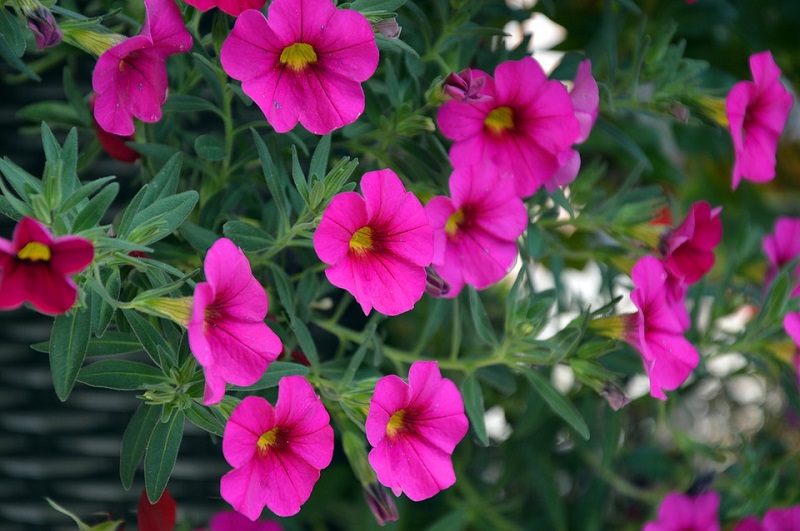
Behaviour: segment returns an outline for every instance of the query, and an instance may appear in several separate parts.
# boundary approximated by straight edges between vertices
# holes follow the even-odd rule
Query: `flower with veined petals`
[[[650,394],[657,399],[667,400],[663,390],[674,390],[680,386],[699,363],[699,354],[693,345],[684,338],[683,333],[684,329],[667,297],[666,286],[668,275],[660,261],[652,256],[645,256],[638,261],[631,274],[635,287],[630,296],[639,311],[629,317],[624,339],[635,347],[641,354],[644,366],[650,380]]]
[[[254,9],[259,10],[263,8],[267,0],[183,0],[188,4],[204,12],[216,7],[228,14],[233,16],[237,16],[247,9]]]
[[[226,425],[223,440],[223,453],[227,461],[234,469],[221,478],[221,496],[239,512],[252,520],[257,520],[265,506],[279,516],[290,516],[297,513],[304,502],[309,498],[314,485],[320,476],[320,471],[330,464],[333,452],[333,430],[330,425],[330,417],[313,388],[302,376],[290,376],[280,379],[277,402],[274,409],[265,398],[249,395],[234,409]]]
[[[81,271],[91,263],[94,257],[94,247],[90,241],[76,236],[53,237],[47,228],[35,219],[24,217],[16,226],[11,241],[0,238],[0,309],[15,309],[28,300],[34,308],[43,313],[55,315],[64,313],[75,304],[77,297],[77,287],[70,275]]]
[[[126,39],[106,51],[99,57],[92,76],[92,86],[97,95],[94,111],[95,120],[104,130],[117,135],[126,136],[134,133],[134,117],[146,122],[157,122],[162,116],[161,108],[167,97],[167,73],[165,63],[169,55],[187,52],[192,46],[192,38],[189,32],[185,29],[180,11],[173,0],[145,0],[146,19],[138,36]]]
[[[760,523],[755,517],[748,517],[737,525],[734,531],[797,531],[800,527],[800,505],[791,507],[768,510]]]
[[[252,385],[263,375],[270,363],[276,359],[283,349],[279,339],[264,322],[268,309],[268,300],[265,290],[252,274],[249,262],[243,252],[230,240],[223,238],[216,241],[207,253],[204,263],[206,282],[200,282],[195,287],[191,317],[187,327],[190,349],[203,368],[206,382],[204,400],[205,405],[219,403],[225,392],[225,382],[240,386]]]
[[[506,61],[497,66],[494,79],[478,69],[472,71],[472,78],[486,78],[481,94],[492,97],[491,101],[480,103],[470,103],[453,100],[446,102],[438,111],[437,120],[442,134],[455,142],[450,150],[450,158],[454,168],[489,161],[496,164],[501,171],[509,171],[514,177],[517,195],[522,198],[532,195],[555,174],[561,165],[559,155],[573,145],[581,132],[567,89],[559,81],[549,81],[539,63],[529,56],[519,61]]]
[[[282,526],[276,522],[267,520],[261,521],[252,521],[241,514],[233,511],[224,511],[213,516],[209,523],[209,531],[282,531]]]
[[[450,178],[449,183],[452,198],[437,195],[424,206],[429,221],[435,232],[433,264],[437,272],[451,288],[446,297],[456,297],[465,283],[480,289],[487,287],[503,278],[518,256],[516,238],[527,228],[528,218],[526,206],[516,195],[513,181],[508,175],[503,176],[492,163],[455,168]]]
[[[260,11],[248,10],[240,14],[231,33],[222,46],[220,57],[224,70],[233,78],[242,81],[242,89],[263,111],[267,120],[277,132],[288,132],[299,122],[312,133],[325,134],[355,121],[364,111],[365,99],[361,83],[370,78],[377,67],[378,51],[371,25],[363,15],[353,10],[337,9],[331,0],[273,0],[269,7],[267,19]]]
[[[452,381],[442,378],[436,362],[417,361],[411,365],[407,384],[395,375],[384,376],[377,382],[366,420],[366,432],[369,443],[374,447],[369,453],[369,462],[381,483],[392,489],[397,496],[404,492],[413,501],[424,500],[453,485],[456,479],[452,464],[451,456],[456,446],[466,434],[468,425],[460,392]]]
[[[732,178],[732,188],[736,190],[742,178],[760,183],[770,181],[775,177],[776,154],[778,141],[788,117],[793,101],[792,96],[780,82],[781,71],[775,63],[769,50],[750,56],[750,67],[754,82],[742,81],[733,86],[726,99],[726,110],[735,153],[735,159]]]
[[[776,223],[774,233],[765,237],[763,241],[763,248],[770,262],[765,281],[769,283],[784,266],[800,256],[800,218],[780,217]],[[797,282],[800,277],[800,264],[793,271],[793,280],[796,284],[791,294],[792,297],[800,295],[800,286]]]
[[[658,509],[658,519],[645,525],[642,531],[719,531],[718,512],[720,497],[718,493],[713,491],[695,496],[691,496],[673,492],[665,497]]]
[[[421,298],[426,286],[426,268],[432,261],[434,236],[423,207],[413,193],[406,191],[401,181],[393,171],[387,169],[365,173],[361,181],[362,196],[355,192],[344,192],[335,196],[326,209],[314,236],[314,248],[320,260],[331,265],[324,272],[331,283],[352,293],[366,315],[374,308],[385,315],[396,315],[412,309],[417,301]]]

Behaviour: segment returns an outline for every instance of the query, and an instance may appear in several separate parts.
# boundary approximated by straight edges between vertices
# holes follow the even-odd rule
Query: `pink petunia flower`
[[[641,354],[644,366],[650,380],[650,394],[657,399],[667,400],[663,390],[674,390],[680,386],[699,363],[699,354],[692,344],[683,337],[684,329],[667,297],[666,286],[668,275],[660,261],[652,256],[645,256],[638,261],[631,274],[635,288],[631,293],[631,299],[639,311],[629,317],[624,339],[635,347]]]
[[[424,292],[426,285],[426,266],[430,265],[433,255],[433,230],[430,226],[423,207],[413,193],[407,191],[395,173],[388,169],[366,173],[361,180],[362,196],[354,192],[340,193],[331,200],[314,235],[314,247],[319,259],[332,266],[325,270],[330,283],[351,292],[366,314],[373,308],[386,315],[396,315],[412,309]]]
[[[356,11],[336,8],[331,0],[273,0],[269,7],[267,19],[260,11],[248,10],[239,15],[231,33],[222,46],[220,57],[224,70],[233,78],[242,81],[242,89],[263,111],[267,120],[277,132],[288,132],[299,122],[312,133],[325,134],[355,121],[364,111],[365,99],[361,84],[372,76],[377,67],[378,51],[373,30],[368,20]]]
[[[77,297],[77,286],[69,275],[83,271],[94,259],[94,247],[90,241],[80,237],[72,236],[54,237],[44,225],[31,218],[23,217],[16,226],[11,241],[0,238],[0,308],[5,310],[17,308],[27,301],[40,312],[53,315],[63,314],[75,304]]]
[[[192,352],[203,368],[206,382],[204,401],[206,405],[218,403],[225,393],[225,382],[242,386],[252,385],[263,375],[270,363],[276,359],[283,349],[279,339],[264,322],[268,309],[268,300],[265,290],[252,274],[249,262],[243,252],[230,240],[222,237],[209,249],[204,262],[205,282],[198,283],[195,288],[192,312],[188,327],[189,344]]]
[[[265,398],[249,395],[234,409],[225,429],[223,441],[223,453],[227,462],[235,468],[222,477],[220,488],[222,497],[238,511],[255,522],[265,506],[277,515],[286,517],[296,514],[308,498],[323,469],[330,464],[333,452],[333,430],[330,425],[330,417],[313,388],[302,376],[290,376],[280,379],[277,402],[274,409]]]
[[[792,357],[792,360],[795,366],[796,375],[798,383],[800,383],[800,312],[795,312],[793,313],[789,313],[784,316],[783,326],[788,335],[792,338],[795,344],[795,351]]]
[[[800,505],[786,508],[772,509],[768,511],[760,522],[754,517],[748,517],[737,525],[734,531],[797,531],[800,527]]]
[[[98,124],[94,117],[92,120],[95,133],[101,146],[106,153],[113,158],[122,162],[132,163],[139,159],[141,155],[126,145],[126,142],[135,141],[134,135],[122,136],[107,132]],[[89,101],[90,110],[94,113],[96,98],[96,94],[91,94]]]
[[[92,84],[97,96],[94,112],[96,121],[104,130],[117,135],[126,136],[134,133],[134,117],[146,122],[158,122],[162,115],[161,107],[167,98],[167,74],[165,62],[169,55],[187,52],[192,46],[192,38],[189,32],[185,29],[180,11],[173,0],[145,0],[146,17],[139,35],[127,39],[107,50],[99,57],[92,76]]]
[[[665,497],[658,509],[658,519],[645,525],[642,531],[719,531],[718,511],[720,502],[720,497],[718,493],[712,491],[695,496],[691,496],[673,492]]]
[[[693,204],[686,218],[678,227],[664,235],[661,242],[664,267],[671,276],[683,279],[686,283],[691,284],[698,282],[714,265],[715,259],[713,250],[720,242],[722,235],[722,225],[720,217],[721,207],[712,209],[709,203],[702,201]]]
[[[453,485],[456,479],[452,464],[451,456],[456,446],[466,434],[468,425],[460,392],[452,381],[442,378],[436,362],[417,361],[411,365],[407,384],[395,375],[384,376],[377,382],[366,420],[366,432],[369,443],[374,447],[369,454],[369,462],[381,483],[392,489],[397,496],[404,492],[413,501],[424,500]]]
[[[233,16],[237,16],[247,9],[254,9],[259,10],[263,8],[267,0],[183,0],[188,4],[204,12],[208,11],[215,7],[228,14]]]
[[[800,256],[800,218],[780,217],[776,223],[774,233],[765,237],[762,243],[764,251],[770,262],[765,281],[769,283],[783,267]],[[793,279],[796,284],[800,277],[800,264],[793,272]],[[792,297],[800,295],[800,284],[797,284],[791,293]]]
[[[453,100],[446,102],[438,111],[437,120],[443,135],[455,142],[450,150],[450,158],[454,168],[489,161],[494,162],[501,171],[510,171],[514,178],[517,195],[522,198],[532,195],[557,172],[562,163],[558,156],[573,145],[581,132],[567,89],[559,81],[549,81],[539,63],[529,56],[519,61],[507,61],[497,66],[494,79],[478,69],[472,71],[473,79],[486,78],[481,94],[492,97],[491,101],[483,103],[469,103]]]
[[[282,526],[276,522],[272,521],[252,521],[241,514],[233,511],[224,511],[214,515],[209,524],[209,531],[282,531]]]
[[[726,99],[726,110],[735,153],[735,161],[732,178],[732,188],[736,190],[742,178],[759,183],[770,181],[775,177],[776,154],[778,141],[787,119],[794,99],[780,82],[781,71],[775,63],[769,50],[750,56],[750,68],[754,82],[742,81],[733,86]]]
[[[430,200],[424,208],[434,232],[434,249],[433,264],[437,272],[451,287],[446,297],[456,297],[465,283],[480,289],[487,287],[503,278],[518,256],[516,238],[527,228],[528,218],[526,206],[516,195],[513,180],[508,176],[502,176],[492,163],[455,168],[450,178],[449,183],[452,198],[437,196]]]

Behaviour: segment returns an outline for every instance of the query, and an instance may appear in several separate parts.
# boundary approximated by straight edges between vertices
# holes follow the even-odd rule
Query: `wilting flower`
[[[473,77],[473,70],[468,68],[457,74],[455,73],[450,73],[445,80],[442,87],[443,93],[453,100],[468,103],[484,103],[492,100],[492,97],[481,93],[487,78],[487,76]]]
[[[664,256],[663,262],[666,270],[672,276],[684,279],[689,284],[697,283],[712,267],[715,261],[714,249],[720,242],[722,235],[722,225],[719,215],[721,207],[712,209],[709,203],[701,201],[693,204],[686,218],[678,227],[664,235],[662,239],[662,252]]]
[[[46,227],[34,219],[25,217],[17,224],[11,241],[0,238],[0,309],[15,309],[27,301],[40,312],[54,315],[64,313],[73,306],[77,298],[77,287],[70,275],[81,271],[91,263],[94,257],[94,247],[90,241],[80,237],[72,236],[53,237]]]
[[[206,382],[204,404],[215,404],[221,400],[225,392],[225,382],[241,386],[252,385],[263,375],[270,363],[276,359],[283,349],[280,340],[264,322],[268,309],[268,300],[265,290],[252,274],[249,262],[243,252],[230,240],[222,237],[209,249],[204,262],[205,281],[195,286],[193,307],[188,327],[189,344],[192,352],[203,368]]]
[[[37,0],[20,0],[18,4],[29,28],[33,34],[38,48],[40,50],[57,45],[62,41],[63,35],[61,30],[54,19],[51,11],[44,6]]]
[[[397,496],[404,492],[413,501],[424,500],[453,485],[456,479],[450,455],[469,429],[460,392],[452,381],[442,378],[436,362],[417,361],[411,365],[407,384],[395,375],[384,376],[377,382],[366,420],[366,432],[369,443],[374,447],[369,454],[369,461],[382,485],[390,487]]]
[[[494,79],[479,70],[472,70],[472,78],[486,78],[481,94],[493,97],[491,101],[483,103],[469,103],[453,100],[447,102],[439,109],[437,120],[443,135],[455,142],[450,150],[450,158],[454,168],[490,161],[496,164],[501,171],[508,171],[513,175],[517,195],[522,198],[532,195],[557,172],[562,163],[558,155],[569,149],[579,136],[580,127],[566,89],[559,81],[549,81],[539,63],[529,56],[519,61],[507,61],[497,66]]]
[[[106,152],[111,157],[122,162],[132,163],[140,158],[140,154],[126,145],[126,142],[135,140],[134,135],[121,136],[105,131],[97,122],[94,118],[92,120],[96,135],[101,146]],[[93,114],[95,105],[96,95],[92,94],[89,100],[90,110]]]
[[[800,218],[781,217],[777,220],[774,233],[765,237],[763,241],[763,248],[770,262],[765,281],[769,283],[782,268],[792,261],[800,256]],[[793,280],[796,284],[800,277],[800,264],[793,270]],[[800,284],[797,284],[790,295],[794,297],[800,295]]]
[[[127,39],[107,50],[99,57],[92,76],[93,89],[97,93],[94,114],[98,124],[107,132],[122,136],[131,135],[134,131],[134,117],[146,122],[157,122],[162,116],[161,108],[167,97],[167,73],[165,63],[167,57],[172,54],[187,52],[192,46],[192,37],[183,25],[181,13],[173,0],[145,0],[146,17],[139,35]]]
[[[312,133],[325,134],[355,121],[364,110],[365,100],[361,83],[371,77],[377,67],[378,51],[372,27],[364,16],[353,10],[337,9],[331,0],[273,0],[269,7],[267,19],[260,11],[248,10],[239,15],[231,33],[222,46],[220,59],[224,69],[233,78],[242,81],[242,89],[263,111],[267,120],[277,132],[288,132],[299,122]]]
[[[241,514],[233,511],[224,511],[213,516],[209,524],[209,531],[282,531],[282,526],[276,522],[272,521],[252,521]]]
[[[426,266],[430,265],[433,254],[433,232],[420,202],[411,192],[407,192],[395,173],[388,169],[366,173],[361,180],[362,196],[354,192],[340,193],[331,200],[314,235],[314,247],[319,259],[332,266],[325,270],[330,283],[351,292],[367,315],[374,308],[385,315],[396,315],[412,309],[417,301],[421,298],[426,286]]]
[[[780,82],[781,71],[775,63],[769,50],[750,56],[750,67],[754,82],[743,81],[736,84],[729,93],[726,100],[726,108],[735,154],[735,163],[733,168],[732,185],[733,189],[737,188],[742,178],[760,183],[772,180],[775,176],[776,154],[778,141],[787,119],[792,105],[793,98]]]
[[[623,338],[635,347],[641,354],[645,368],[650,380],[650,392],[652,396],[662,400],[667,398],[662,390],[674,390],[684,382],[699,362],[699,354],[692,344],[683,337],[684,328],[675,314],[672,304],[667,300],[666,283],[668,275],[660,261],[651,256],[645,256],[637,262],[632,271],[632,277],[635,288],[631,293],[631,299],[639,311],[629,317],[628,327]]]
[[[333,452],[333,431],[330,425],[330,417],[313,388],[302,376],[290,376],[280,379],[277,402],[274,409],[265,398],[249,395],[235,408],[225,428],[223,443],[223,453],[227,461],[234,469],[221,478],[221,496],[238,511],[252,520],[257,520],[265,506],[279,516],[292,516],[309,497],[322,469],[330,464]]]
[[[768,510],[760,523],[755,517],[748,517],[737,525],[734,531],[797,531],[800,527],[800,505],[792,507],[775,509]]]
[[[673,492],[665,497],[658,509],[658,519],[645,525],[642,531],[719,531],[718,512],[720,497],[718,493],[713,491],[695,496],[691,496]]]
[[[233,16],[237,16],[247,9],[254,9],[259,10],[263,8],[267,0],[183,0],[188,4],[204,12],[216,7],[228,14]]]
[[[492,163],[455,168],[449,180],[451,197],[437,196],[430,200],[424,208],[434,232],[434,249],[433,264],[437,272],[451,287],[446,297],[456,297],[465,283],[480,289],[487,287],[504,277],[518,256],[516,238],[527,228],[528,218],[526,206],[516,195],[513,181],[508,175],[503,176]]]

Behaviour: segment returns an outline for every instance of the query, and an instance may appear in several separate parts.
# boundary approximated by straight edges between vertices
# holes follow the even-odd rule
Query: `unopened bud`
[[[393,499],[389,494],[388,489],[376,483],[371,483],[364,491],[365,498],[379,526],[384,526],[386,522],[397,521],[399,519],[395,503]]]
[[[443,93],[450,98],[459,101],[467,103],[482,103],[494,99],[490,96],[480,94],[485,84],[486,78],[484,77],[474,78],[471,69],[468,68],[457,74],[453,73],[447,76],[442,87]]]
[[[397,39],[401,35],[402,27],[398,25],[396,18],[392,17],[393,18],[387,18],[381,19],[374,23],[373,26],[374,30],[389,39]]]
[[[27,25],[34,35],[37,46],[40,50],[57,45],[61,42],[63,37],[62,32],[49,9],[35,2],[33,9],[24,11],[26,19]]]
[[[430,296],[439,298],[444,297],[450,292],[451,286],[443,279],[438,275],[433,267],[429,266],[426,269],[426,285],[425,290]]]
[[[632,400],[615,384],[609,382],[602,388],[601,394],[608,402],[611,408],[616,411],[627,405]]]

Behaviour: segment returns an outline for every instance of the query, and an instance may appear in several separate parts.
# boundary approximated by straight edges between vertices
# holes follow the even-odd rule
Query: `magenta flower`
[[[241,514],[233,511],[225,511],[214,515],[209,524],[209,531],[282,531],[282,526],[276,522],[272,521],[252,521]]]
[[[487,287],[503,278],[515,261],[518,254],[516,239],[527,228],[528,218],[526,206],[516,195],[513,181],[509,176],[503,177],[492,163],[455,168],[450,178],[449,183],[452,198],[437,196],[430,200],[424,209],[434,230],[434,249],[433,264],[437,272],[450,287],[447,297],[456,297],[465,283],[480,289]]]
[[[767,512],[760,523],[755,517],[748,517],[737,525],[734,531],[797,531],[800,527],[800,505],[792,507],[776,509],[772,509]]]
[[[226,382],[241,386],[252,385],[263,375],[270,363],[276,359],[283,349],[279,339],[264,322],[268,309],[268,300],[265,290],[252,274],[248,260],[242,251],[228,239],[222,237],[209,249],[204,262],[205,282],[198,283],[195,288],[193,306],[188,328],[189,345],[193,354],[203,368],[206,381],[204,403],[208,405],[218,403],[224,395]]]
[[[485,95],[481,93],[486,81],[487,76],[473,77],[473,70],[468,68],[457,74],[451,72],[444,81],[442,88],[443,93],[448,97],[457,101],[469,103],[483,103],[492,100],[492,97]]]
[[[718,493],[713,491],[695,496],[684,495],[673,491],[665,497],[658,509],[658,519],[645,525],[642,531],[719,531],[718,512],[720,497]]]
[[[776,154],[778,141],[787,119],[794,99],[780,82],[781,71],[775,63],[769,50],[750,56],[750,67],[754,82],[743,81],[736,84],[729,93],[726,100],[726,108],[735,154],[735,161],[732,178],[732,188],[736,190],[742,178],[761,183],[772,180],[775,176]]]
[[[541,67],[533,58],[527,57],[518,61],[507,61],[497,66],[494,79],[479,70],[472,70],[473,79],[486,78],[481,94],[492,97],[491,101],[483,103],[469,103],[453,100],[447,102],[439,109],[437,120],[443,135],[455,142],[450,150],[451,162],[455,168],[489,161],[494,162],[502,172],[511,172],[514,178],[517,195],[522,198],[532,195],[555,174],[561,165],[559,154],[569,149],[579,136],[580,127],[566,89],[559,81],[549,81]]]
[[[384,376],[377,382],[366,420],[366,432],[369,443],[374,447],[369,453],[369,463],[376,472],[379,482],[388,487],[398,496],[403,492],[413,501],[424,500],[453,485],[456,480],[451,458],[454,449],[468,431],[468,425],[460,392],[452,381],[442,378],[436,362],[417,361],[411,365],[407,384],[395,375]]]
[[[785,330],[792,338],[795,344],[795,351],[792,360],[795,366],[797,381],[800,382],[800,312],[787,313],[784,317],[783,325]]]
[[[106,51],[99,57],[92,76],[92,86],[97,95],[94,111],[96,121],[104,130],[117,135],[126,136],[134,133],[134,117],[146,122],[158,122],[162,115],[161,107],[167,98],[167,74],[165,62],[169,55],[187,52],[192,46],[191,34],[185,29],[180,11],[173,0],[145,0],[146,18],[139,35],[127,39]]]
[[[770,263],[765,279],[768,284],[781,269],[800,255],[800,218],[781,217],[777,220],[774,233],[765,237],[762,244]],[[800,264],[793,272],[792,276],[795,282],[800,278]],[[800,295],[800,285],[796,285],[791,293],[792,297]]]
[[[330,425],[330,417],[313,388],[302,376],[290,376],[280,379],[278,399],[274,409],[265,398],[249,395],[234,409],[225,429],[223,441],[223,453],[227,461],[234,469],[221,478],[220,495],[238,511],[255,522],[265,506],[277,515],[286,517],[296,514],[309,497],[322,469],[330,464],[333,452],[333,431]]]
[[[254,9],[259,10],[263,8],[267,0],[183,0],[188,4],[204,12],[216,7],[228,14],[233,16],[237,16],[247,9]]]
[[[670,275],[684,280],[688,284],[696,283],[714,266],[715,258],[713,250],[720,242],[722,235],[722,224],[719,216],[721,206],[712,210],[710,204],[704,201],[700,201],[693,204],[686,218],[678,227],[664,235],[661,242],[665,268]]]
[[[248,10],[239,15],[231,33],[222,46],[220,57],[224,70],[233,78],[242,81],[242,89],[263,111],[267,120],[277,132],[288,132],[299,122],[312,133],[325,134],[355,121],[364,112],[365,100],[361,84],[372,76],[378,64],[378,51],[372,27],[367,19],[356,11],[336,8],[331,0],[273,0],[269,7],[267,19],[260,11]]]
[[[666,286],[668,275],[660,261],[652,256],[645,256],[639,260],[632,270],[632,277],[635,288],[631,293],[631,299],[640,311],[631,315],[624,338],[640,352],[651,386],[650,394],[657,399],[667,400],[663,390],[674,390],[682,384],[699,362],[699,353],[683,336],[684,329],[667,297]]]
[[[63,40],[63,33],[54,19],[51,12],[37,1],[21,3],[22,11],[25,16],[28,27],[34,35],[38,50],[42,50],[57,45]]]
[[[77,287],[70,275],[81,271],[91,263],[94,257],[94,247],[90,241],[80,237],[72,236],[53,237],[46,227],[32,218],[23,217],[16,226],[11,241],[0,238],[0,309],[4,310],[17,308],[27,301],[40,312],[53,315],[63,314],[75,304],[77,297]]]
[[[396,315],[412,309],[424,292],[426,284],[426,268],[432,261],[434,236],[423,207],[413,193],[407,191],[395,173],[388,169],[366,173],[361,180],[362,196],[354,192],[340,193],[331,200],[314,235],[314,248],[320,260],[331,265],[325,273],[331,283],[352,293],[366,315],[374,308],[385,315]]]

